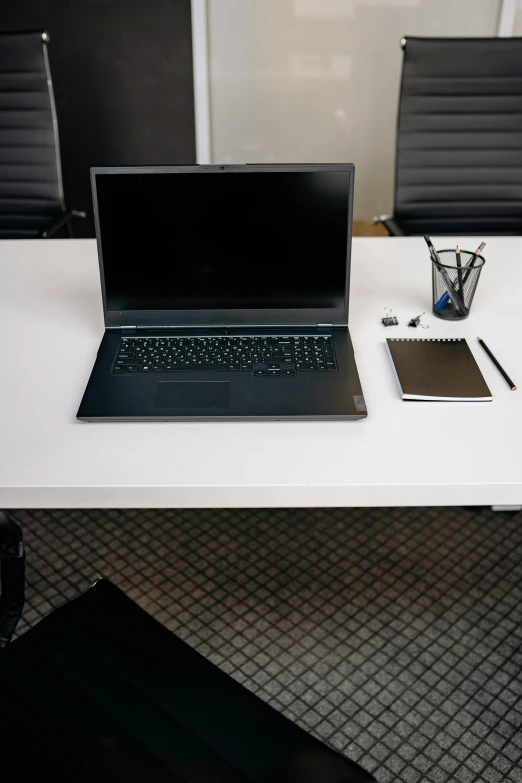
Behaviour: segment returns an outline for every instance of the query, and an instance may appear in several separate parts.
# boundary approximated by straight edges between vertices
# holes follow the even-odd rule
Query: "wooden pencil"
[[[484,342],[481,338],[477,338],[479,343],[488,355],[504,378],[509,385],[512,391],[516,391],[517,387],[505,371],[498,361]]]

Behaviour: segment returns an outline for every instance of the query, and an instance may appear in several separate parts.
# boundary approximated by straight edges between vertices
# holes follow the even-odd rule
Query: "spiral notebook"
[[[462,338],[421,338],[417,339],[399,338],[391,338],[386,340],[387,349],[400,393],[404,400],[461,401],[492,401],[492,396],[466,340]]]

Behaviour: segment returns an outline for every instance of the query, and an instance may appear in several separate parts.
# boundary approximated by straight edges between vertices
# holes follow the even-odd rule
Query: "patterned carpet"
[[[328,509],[113,511],[16,511],[11,514],[24,528],[28,557],[27,603],[20,631],[87,587],[98,574],[110,578],[151,614],[240,682],[314,734],[372,771],[379,782],[490,783],[522,780],[522,514],[494,513],[487,509]]]

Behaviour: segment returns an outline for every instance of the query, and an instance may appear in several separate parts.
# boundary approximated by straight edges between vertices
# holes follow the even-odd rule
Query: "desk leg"
[[[522,510],[522,505],[491,505],[491,510],[495,512],[518,512]]]

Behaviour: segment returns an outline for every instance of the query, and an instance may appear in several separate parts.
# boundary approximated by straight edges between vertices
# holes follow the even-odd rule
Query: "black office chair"
[[[2,595],[0,605],[0,706],[0,772],[5,780],[51,780],[55,783],[92,783],[100,781],[115,783],[264,783],[365,783],[375,778],[307,734],[182,642],[106,580],[98,580],[85,594],[60,608],[9,644],[23,606],[24,558],[21,530],[0,513],[0,560],[2,576]]]
[[[70,235],[70,220],[74,217],[86,217],[84,212],[66,209],[64,204],[57,122],[47,50],[48,34],[40,32],[9,32],[0,34],[0,238],[31,238]]]
[[[445,39],[407,38],[402,41],[404,55],[397,130],[395,202],[393,215],[374,219],[386,227],[391,235],[414,235],[429,234],[522,235],[522,38]]]

